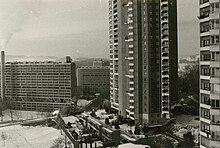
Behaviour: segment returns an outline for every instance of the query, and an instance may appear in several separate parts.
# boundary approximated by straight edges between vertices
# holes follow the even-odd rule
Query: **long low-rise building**
[[[62,108],[66,106],[70,106],[72,102],[74,102],[76,87],[76,72],[75,63],[71,62],[71,58],[66,58],[66,62],[9,62],[5,64],[5,100],[12,108],[20,110],[29,110],[46,111],[50,111]]]

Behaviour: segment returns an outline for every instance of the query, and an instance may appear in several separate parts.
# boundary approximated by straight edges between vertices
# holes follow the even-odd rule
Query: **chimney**
[[[0,101],[5,101],[5,52],[3,51],[1,51],[1,98],[2,100]]]

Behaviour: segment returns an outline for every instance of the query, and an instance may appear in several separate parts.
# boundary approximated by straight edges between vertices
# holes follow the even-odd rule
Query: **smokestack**
[[[2,101],[1,99],[2,102],[5,101],[5,52],[3,51],[1,51],[1,97]]]

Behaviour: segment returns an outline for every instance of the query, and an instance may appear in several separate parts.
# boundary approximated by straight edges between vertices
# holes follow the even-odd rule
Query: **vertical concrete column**
[[[2,102],[5,101],[5,52],[3,51],[1,51],[1,97],[2,101],[1,99]]]

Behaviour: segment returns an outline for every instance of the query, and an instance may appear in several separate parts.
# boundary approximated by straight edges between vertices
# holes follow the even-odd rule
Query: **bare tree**
[[[0,103],[0,110],[1,122],[3,121],[3,115],[2,110],[3,112],[3,106],[1,100]]]
[[[22,116],[22,113],[18,111],[14,111],[14,114],[16,117],[18,121]]]
[[[61,148],[61,147],[64,143],[64,138],[58,138],[54,140],[53,145],[49,148]]]
[[[7,109],[9,109],[11,120],[12,122],[14,118],[13,117],[14,112],[16,112],[11,108],[13,108],[10,101],[7,101],[6,104]]]
[[[5,140],[7,140],[7,135],[4,133],[6,132],[2,132],[1,137],[2,141],[3,139],[4,145],[5,147]]]

